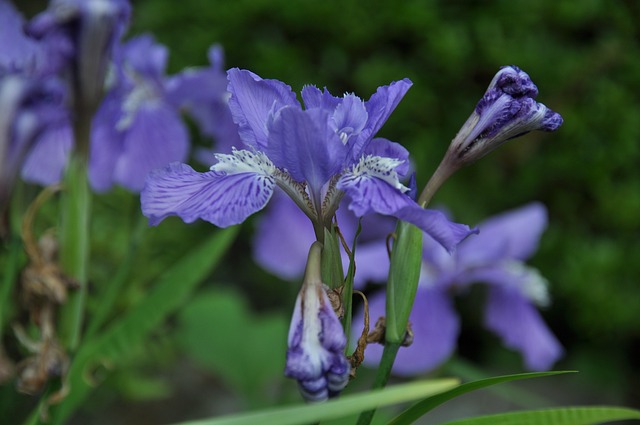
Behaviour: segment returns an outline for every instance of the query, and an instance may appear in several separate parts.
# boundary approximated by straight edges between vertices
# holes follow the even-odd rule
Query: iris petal
[[[148,217],[151,225],[155,225],[168,216],[177,215],[189,224],[199,218],[210,222],[220,227],[227,227],[242,222],[250,215],[262,209],[271,197],[274,189],[275,181],[273,177],[256,172],[242,172],[235,174],[223,174],[215,172],[199,173],[185,164],[174,163],[153,172],[147,177],[146,185],[141,194],[142,212]]]
[[[526,367],[531,370],[548,370],[562,354],[563,350],[559,342],[550,331],[533,305],[514,288],[500,287],[491,287],[485,312],[485,325],[502,338],[504,345],[518,351],[523,355]]]
[[[257,148],[262,148],[266,146],[268,137],[267,124],[271,120],[274,113],[285,106],[300,106],[289,86],[277,80],[266,80],[249,71],[233,68],[228,71],[228,90],[231,94],[229,105],[234,122],[239,126],[240,137],[244,143]]]

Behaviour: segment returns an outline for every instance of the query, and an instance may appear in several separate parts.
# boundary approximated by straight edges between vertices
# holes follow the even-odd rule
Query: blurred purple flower
[[[4,207],[13,186],[17,173],[32,147],[37,142],[69,119],[63,106],[64,98],[64,89],[53,79],[49,78],[27,77],[18,73],[5,73],[0,70],[0,204]],[[44,164],[41,168],[46,170],[48,165]]]
[[[168,54],[167,48],[156,43],[151,35],[143,35],[131,39],[116,50],[114,59],[115,65],[110,88],[94,118],[91,134],[91,146],[89,175],[92,186],[96,191],[107,191],[115,182],[137,193],[142,189],[146,175],[153,169],[163,166],[173,161],[181,161],[186,159],[189,147],[187,130],[180,116],[179,105],[175,104],[169,99],[168,80],[164,75]]]
[[[34,17],[27,27],[27,31],[33,36],[41,39],[48,44],[49,50],[71,73],[76,107],[85,107],[96,108],[102,97],[103,88],[108,65],[111,60],[113,48],[126,29],[131,12],[131,8],[127,0],[51,0],[47,9]]]
[[[215,151],[223,153],[232,153],[232,147],[242,145],[238,132],[238,127],[234,122],[229,107],[229,100],[230,94],[227,90],[227,77],[224,68],[224,54],[221,45],[214,45],[209,49],[208,56],[211,66],[196,68],[188,68],[179,74],[169,79],[167,83],[169,100],[174,104],[179,106],[193,117],[203,135],[213,138],[215,145]],[[195,154],[197,159],[204,164],[210,164],[214,156],[214,149],[200,149]]]
[[[143,212],[154,225],[171,215],[179,215],[186,223],[201,218],[222,228],[242,222],[250,215],[264,208],[277,185],[287,193],[313,222],[317,237],[322,226],[330,222],[344,195],[348,195],[349,208],[358,216],[374,212],[397,217],[415,224],[431,235],[450,250],[470,233],[468,226],[452,223],[440,212],[423,209],[405,193],[409,190],[398,180],[408,169],[408,152],[399,145],[384,139],[373,138],[412,84],[406,79],[378,89],[369,101],[364,102],[351,93],[339,98],[308,85],[301,90],[306,109],[300,105],[290,87],[277,80],[265,80],[247,70],[231,69],[228,73],[231,111],[246,149],[233,150],[231,154],[216,154],[217,163],[206,173],[198,173],[186,165],[175,163],[150,174],[141,197]]]
[[[393,370],[398,375],[409,376],[431,370],[450,357],[455,349],[459,330],[459,319],[454,311],[452,299],[454,294],[463,292],[476,282],[486,283],[488,287],[488,301],[485,308],[484,325],[501,338],[505,346],[522,353],[527,370],[547,370],[561,356],[563,351],[558,341],[548,328],[536,309],[536,305],[544,306],[548,304],[547,282],[536,270],[525,265],[524,261],[534,253],[547,222],[546,209],[542,204],[534,203],[494,217],[479,225],[480,234],[468,238],[459,245],[455,253],[451,255],[429,237],[424,238],[423,255],[424,259],[418,291],[410,318],[414,335],[413,345],[400,349]],[[369,298],[369,307],[372,320],[384,315],[385,307],[384,293],[380,292]],[[365,364],[375,367],[381,358],[382,346],[369,345],[365,354]],[[362,311],[352,323],[362,323]],[[379,267],[388,269],[388,263],[380,263]]]
[[[54,75],[47,49],[42,43],[29,37],[23,30],[24,20],[20,13],[9,3],[3,0],[0,3],[0,181],[3,204],[7,200],[17,174],[21,168],[24,180],[35,182],[40,182],[52,173],[56,173],[57,159],[64,160],[71,141],[66,139],[53,145],[57,148],[52,150],[50,140],[55,139],[58,132],[68,124],[69,116],[65,106],[66,95],[64,86]],[[38,156],[42,150],[47,151],[46,160],[36,164],[32,163],[34,156]]]

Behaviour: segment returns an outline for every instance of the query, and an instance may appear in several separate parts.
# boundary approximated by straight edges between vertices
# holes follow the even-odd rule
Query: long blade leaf
[[[344,396],[339,399],[320,404],[299,405],[269,409],[251,413],[246,413],[216,418],[185,422],[174,425],[293,425],[315,423],[325,420],[336,419],[370,409],[413,400],[450,389],[458,384],[457,379],[440,379],[438,380],[420,381],[354,395]]]
[[[445,402],[464,394],[470,392],[498,384],[511,381],[549,376],[567,373],[572,371],[553,371],[551,372],[545,372],[517,374],[494,377],[470,382],[463,384],[451,390],[432,396],[421,401],[410,407],[391,421],[389,425],[407,425],[412,423],[431,410]]]
[[[600,406],[594,407],[570,407],[551,409],[514,412],[470,418],[446,423],[445,425],[592,425],[621,420],[636,419],[640,420],[640,411],[632,409],[619,407]]]

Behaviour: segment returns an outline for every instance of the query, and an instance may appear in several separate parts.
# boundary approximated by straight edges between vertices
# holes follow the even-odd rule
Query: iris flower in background
[[[45,44],[26,35],[23,30],[25,22],[21,14],[8,2],[0,0],[0,186],[2,210],[4,208],[19,170],[26,181],[39,182],[42,176],[49,174],[50,161],[56,162],[57,158],[64,160],[70,140],[57,140],[58,131],[69,124],[69,115],[65,106],[67,98],[64,84],[54,75],[57,71],[55,64]],[[46,161],[34,165],[33,158],[40,152],[46,152]],[[51,140],[61,142],[53,144],[53,150]]]
[[[130,40],[116,49],[113,70],[110,80],[111,86],[94,118],[91,134],[91,147],[89,173],[91,185],[97,191],[107,191],[115,182],[134,192],[139,192],[143,187],[146,175],[152,170],[172,162],[185,160],[189,150],[189,135],[180,115],[180,105],[171,101],[168,88],[170,79],[164,76],[169,52],[166,47],[156,43],[151,35],[141,35]]]
[[[546,306],[549,301],[546,281],[537,270],[526,265],[524,261],[536,251],[539,239],[547,224],[546,208],[541,204],[533,203],[493,217],[478,226],[480,233],[463,241],[452,255],[446,251],[428,235],[424,236],[423,263],[417,295],[410,319],[414,335],[413,345],[400,349],[393,370],[395,374],[408,376],[429,371],[443,362],[452,355],[456,347],[460,324],[453,307],[453,296],[466,292],[473,283],[485,283],[488,289],[488,296],[484,316],[484,325],[501,338],[505,346],[521,353],[527,370],[547,370],[562,354],[562,348],[537,311],[536,306]],[[380,291],[369,299],[369,312],[372,320],[384,315],[385,307],[384,292]],[[382,346],[369,345],[365,353],[365,365],[375,366],[381,358]],[[388,270],[388,263],[369,262],[369,267],[376,266]],[[358,317],[354,317],[354,324],[362,323],[363,312],[359,312]]]
[[[213,139],[216,152],[231,153],[233,147],[242,145],[238,132],[238,126],[234,123],[229,106],[229,100],[230,94],[227,90],[227,78],[224,66],[224,54],[222,46],[216,44],[210,47],[208,54],[210,65],[205,67],[188,68],[168,81],[168,97],[172,103],[178,105],[194,119],[201,133],[205,136]],[[214,157],[214,150],[201,148],[196,150],[195,155],[198,160],[204,164],[210,164]]]
[[[102,98],[104,82],[114,47],[125,31],[131,14],[131,8],[127,0],[51,0],[47,9],[33,18],[27,26],[28,33],[48,44],[48,50],[66,69],[70,74],[74,100],[78,107],[94,109]]]

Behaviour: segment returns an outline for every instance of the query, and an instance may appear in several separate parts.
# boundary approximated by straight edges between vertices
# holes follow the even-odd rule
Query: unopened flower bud
[[[452,142],[447,155],[451,155],[462,165],[470,164],[509,140],[534,130],[554,131],[564,122],[560,115],[534,100],[538,93],[537,88],[525,72],[514,66],[507,66],[501,68],[492,81],[484,95],[477,104],[475,109]]]
[[[321,279],[321,259],[322,245],[316,242],[311,246],[303,285],[297,298],[289,332],[285,375],[298,381],[301,394],[308,402],[320,402],[339,394],[348,383],[350,368],[344,352],[346,345],[346,336],[329,300]]]

